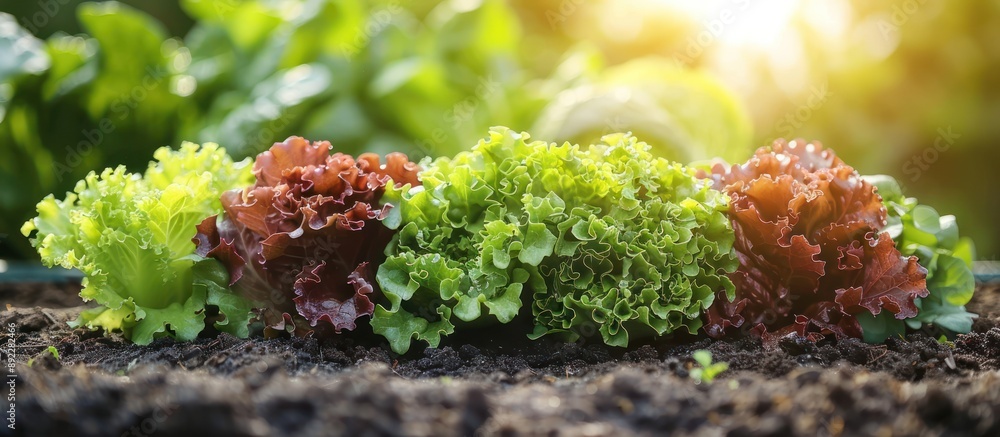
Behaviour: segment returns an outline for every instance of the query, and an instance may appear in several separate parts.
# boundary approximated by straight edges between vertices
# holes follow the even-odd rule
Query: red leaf
[[[303,335],[355,329],[356,319],[374,312],[372,299],[380,294],[368,276],[367,265],[382,262],[384,249],[393,234],[379,223],[388,207],[378,205],[387,183],[392,180],[397,184],[420,184],[416,176],[420,168],[398,152],[388,155],[384,166],[376,154],[364,154],[357,159],[341,153],[330,155],[330,144],[326,142],[311,143],[299,137],[292,137],[258,156],[255,167],[256,185],[224,194],[221,199],[226,212],[218,223],[203,223],[196,238],[200,253],[220,259],[226,264],[238,292],[258,303],[258,318],[268,326],[269,332],[282,331]]]
[[[913,297],[926,297],[929,292],[926,287],[927,270],[919,264],[916,257],[903,258],[887,233],[880,233],[877,238],[872,234],[866,236],[866,266],[861,284],[847,289],[837,290],[837,301],[849,312],[857,313],[863,309],[877,315],[884,308],[895,314],[896,318],[903,319],[916,316],[918,310],[913,301]]]
[[[241,279],[246,262],[234,245],[234,240],[225,240],[220,234],[217,224],[218,216],[210,216],[196,227],[198,234],[192,239],[196,246],[196,253],[200,256],[208,258],[214,258],[220,261],[225,265],[230,276],[230,287]]]
[[[262,153],[255,159],[254,170],[259,186],[274,186],[280,183],[286,172],[298,168],[323,165],[330,155],[331,146],[329,142],[319,142],[311,144],[303,138],[294,136],[281,143],[275,143],[269,150]]]
[[[701,177],[710,179],[731,196],[730,217],[736,236],[736,249],[741,267],[730,276],[736,286],[736,299],[731,303],[722,293],[707,313],[706,331],[713,337],[723,336],[729,330],[748,324],[757,332],[775,338],[792,333],[819,339],[823,334],[858,337],[863,333],[855,315],[862,312],[877,314],[884,308],[902,319],[916,315],[914,298],[926,295],[926,272],[914,259],[904,260],[888,235],[874,236],[886,224],[886,211],[873,186],[863,181],[854,170],[818,143],[776,141],[770,148],[761,148],[746,164],[728,167],[716,165],[710,174],[701,171]]]
[[[298,312],[310,322],[310,326],[316,326],[318,322],[325,321],[331,324],[338,332],[342,329],[352,330],[356,327],[355,320],[362,315],[370,315],[374,310],[374,306],[369,297],[374,291],[373,284],[368,280],[367,263],[363,263],[347,276],[346,281],[340,284],[336,281],[345,279],[336,268],[328,268],[327,264],[321,261],[317,266],[305,268],[295,282],[294,290],[297,295],[294,299]]]

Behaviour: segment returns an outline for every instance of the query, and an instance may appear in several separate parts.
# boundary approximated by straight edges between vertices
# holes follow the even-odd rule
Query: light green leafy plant
[[[970,332],[975,315],[967,311],[965,306],[971,299],[975,290],[975,279],[972,269],[976,251],[970,238],[961,238],[954,216],[941,216],[931,207],[919,204],[915,198],[905,198],[897,181],[889,176],[866,176],[866,180],[876,185],[888,212],[888,224],[884,231],[889,233],[904,256],[917,256],[921,265],[927,269],[927,287],[930,293],[927,297],[916,299],[915,303],[919,309],[918,316],[905,320],[897,320],[883,315],[861,318],[865,340],[871,342],[881,342],[891,336],[904,334],[906,326],[918,330],[925,324],[932,324],[952,333],[965,333]]]
[[[26,363],[28,367],[32,367],[37,359],[43,358],[47,354],[51,356],[57,360],[57,361],[61,359],[58,350],[55,346],[50,345],[36,356],[29,359]]]
[[[713,363],[712,353],[706,350],[698,350],[693,353],[692,357],[698,365],[692,368],[689,373],[690,378],[699,383],[711,384],[718,375],[726,371],[729,367],[728,363],[724,362]]]
[[[631,336],[663,335],[683,328],[692,333],[701,327],[700,313],[711,304],[717,291],[735,291],[726,274],[736,268],[733,233],[726,215],[727,197],[696,178],[691,169],[652,156],[649,146],[624,133],[606,136],[602,143],[588,147],[532,141],[528,134],[496,127],[470,151],[428,162],[420,175],[423,187],[389,190],[383,199],[394,206],[384,223],[399,232],[386,250],[387,258],[376,277],[390,305],[377,307],[372,322],[375,332],[384,335],[397,353],[407,351],[412,338],[437,346],[442,336],[452,333],[456,324],[508,322],[521,311],[522,301],[530,301],[535,324],[531,339],[552,334],[573,342],[593,326],[607,344],[626,347]]]
[[[108,331],[121,331],[135,343],[147,344],[157,336],[170,335],[180,340],[193,340],[205,327],[205,305],[217,306],[226,319],[215,323],[219,329],[240,336],[248,336],[249,304],[227,291],[229,275],[219,261],[194,256],[196,227],[203,219],[221,211],[219,198],[222,191],[250,184],[251,178],[249,160],[235,164],[216,144],[197,145],[186,142],[178,152],[163,147],[154,153],[155,160],[143,175],[130,173],[122,166],[106,169],[100,174],[92,172],[61,202],[50,195],[37,204],[38,217],[24,224],[21,232],[26,236],[34,235],[32,242],[46,265],[78,269],[85,275],[84,288],[79,295],[86,301],[94,301],[100,306],[83,312],[72,325]]]

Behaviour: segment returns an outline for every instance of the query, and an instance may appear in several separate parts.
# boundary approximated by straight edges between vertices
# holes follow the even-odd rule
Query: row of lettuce
[[[219,146],[184,144],[179,150],[159,149],[145,174],[132,174],[121,167],[87,175],[63,201],[48,195],[38,206],[38,216],[23,227],[47,265],[78,269],[86,275],[81,297],[97,306],[82,313],[75,326],[121,332],[140,345],[162,336],[191,341],[208,326],[244,338],[260,326],[266,335],[332,336],[367,323],[399,353],[406,353],[414,339],[434,347],[456,330],[510,322],[518,316],[533,320],[532,338],[550,336],[572,342],[588,336],[623,348],[635,340],[681,332],[719,337],[750,334],[771,338],[788,335],[854,337],[876,342],[928,324],[953,333],[969,332],[974,316],[964,309],[975,288],[972,244],[959,236],[955,220],[902,195],[899,185],[888,176],[863,177],[818,143],[780,141],[759,150],[743,165],[686,166],[653,156],[650,146],[627,134],[613,134],[588,147],[532,140],[528,134],[495,127],[469,151],[416,164],[401,154],[351,156],[332,152],[331,144],[292,137],[249,161],[233,162]]]

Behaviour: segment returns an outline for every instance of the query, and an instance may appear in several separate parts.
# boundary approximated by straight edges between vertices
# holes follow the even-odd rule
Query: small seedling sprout
[[[697,364],[689,373],[690,377],[697,383],[704,383],[709,384],[720,374],[729,368],[728,363],[723,362],[713,363],[711,351],[703,350],[699,350],[694,352],[692,356]]]
[[[50,345],[44,350],[36,356],[28,360],[27,365],[28,367],[32,367],[36,359],[42,358],[47,352],[49,354],[57,360],[60,360],[60,354],[55,346]]]

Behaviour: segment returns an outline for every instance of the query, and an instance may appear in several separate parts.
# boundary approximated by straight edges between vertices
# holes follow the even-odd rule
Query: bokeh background
[[[545,140],[588,142],[613,131],[632,131],[663,155],[686,163],[719,156],[735,163],[779,136],[821,140],[864,174],[886,173],[897,177],[911,196],[957,217],[964,233],[976,241],[981,259],[996,259],[1000,251],[1000,197],[996,192],[1000,147],[1000,1],[903,0],[878,2],[860,0],[784,1],[580,0],[212,0],[85,2],[73,0],[1,0],[0,13],[0,259],[35,259],[19,229],[43,195],[68,191],[89,171],[119,164],[141,171],[157,147],[189,141],[220,143],[236,156],[251,156],[292,134],[331,141],[344,152],[403,150],[416,157],[452,154],[470,146],[493,125],[506,125]]]

